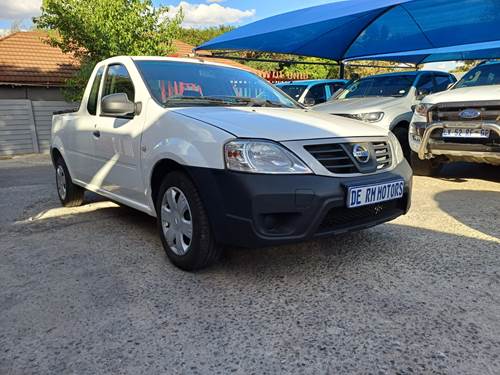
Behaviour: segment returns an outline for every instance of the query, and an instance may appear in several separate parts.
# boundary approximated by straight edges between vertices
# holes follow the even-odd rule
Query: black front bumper
[[[350,178],[327,177],[314,175],[258,175],[203,168],[190,168],[189,172],[198,188],[207,211],[216,240],[222,244],[246,247],[260,247],[300,241],[367,228],[396,218],[409,210],[411,199],[412,171],[405,160],[392,171],[375,175]],[[402,178],[405,182],[405,191],[402,199],[352,209],[346,207],[347,186],[383,183]]]

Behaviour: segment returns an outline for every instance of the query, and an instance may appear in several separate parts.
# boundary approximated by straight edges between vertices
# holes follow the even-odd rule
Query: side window
[[[92,85],[87,104],[87,110],[90,115],[96,115],[97,107],[97,103],[100,89],[103,72],[104,68],[100,67],[97,72]]]
[[[425,74],[421,76],[420,77],[417,84],[417,95],[425,94],[429,94],[434,92],[434,85],[433,76],[429,74]]]
[[[104,88],[103,97],[107,95],[118,93],[123,93],[127,94],[129,100],[134,102],[135,98],[135,92],[133,84],[129,74],[127,70],[124,65],[119,64],[115,64],[109,66],[107,70],[104,84]]]
[[[453,82],[451,78],[448,76],[440,75],[436,75],[435,78],[435,92],[439,92],[444,91],[447,89],[449,84]]]
[[[306,98],[310,98],[314,99],[316,104],[327,102],[326,101],[325,84],[318,84],[316,85],[311,87],[306,95]]]

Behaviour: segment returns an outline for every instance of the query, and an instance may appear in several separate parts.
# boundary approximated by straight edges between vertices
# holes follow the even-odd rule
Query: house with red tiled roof
[[[47,44],[48,34],[42,31],[32,31],[28,32],[16,32],[0,39],[0,99],[41,99],[62,100],[60,89],[65,83],[79,68],[78,62],[69,54],[64,54],[60,49]],[[194,46],[177,40],[172,43],[177,51],[170,56],[174,57],[196,57],[193,52]],[[231,60],[210,58],[210,52],[201,56],[204,60],[222,63],[247,70],[259,74],[259,71]]]
[[[0,39],[0,99],[40,99],[63,100],[59,88],[63,86],[66,80],[72,76],[78,69],[78,64],[72,56],[64,53],[58,48],[53,47],[46,43],[48,33],[37,31],[30,32],[17,32],[6,36]]]

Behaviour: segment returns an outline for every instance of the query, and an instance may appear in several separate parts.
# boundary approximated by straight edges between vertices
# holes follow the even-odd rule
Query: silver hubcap
[[[177,255],[181,256],[187,253],[191,244],[193,230],[192,217],[189,204],[185,196],[181,190],[175,187],[170,187],[165,193],[162,200],[161,209],[161,219],[164,236],[170,249]]]
[[[56,179],[57,187],[60,198],[64,200],[66,197],[67,190],[66,187],[66,180],[65,173],[63,167],[59,165],[56,170]]]

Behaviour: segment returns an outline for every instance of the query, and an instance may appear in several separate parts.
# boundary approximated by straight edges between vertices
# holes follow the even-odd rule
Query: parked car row
[[[330,100],[311,108],[316,111],[357,120],[391,130],[400,142],[405,156],[412,166],[416,174],[430,176],[435,175],[445,163],[462,161],[500,165],[500,61],[482,63],[463,77],[458,83],[452,74],[436,71],[428,71],[402,72],[365,77],[348,84],[342,91]],[[308,81],[308,85],[313,85],[313,81]]]
[[[133,57],[116,57],[97,64],[87,86],[80,108],[76,112],[56,114],[53,119],[51,152],[59,197],[64,207],[81,205],[86,189],[156,217],[160,236],[167,255],[175,265],[188,271],[206,267],[216,261],[224,245],[255,247],[300,241],[371,227],[406,214],[411,204],[412,170],[407,160],[411,160],[415,172],[428,175],[435,173],[443,162],[459,160],[500,164],[500,62],[479,65],[456,84],[453,75],[432,71],[405,72],[366,77],[346,85],[341,93],[332,94],[344,81],[306,81],[282,84],[280,89],[249,72],[220,64],[188,59]],[[311,108],[300,104],[307,101],[324,102]]]

